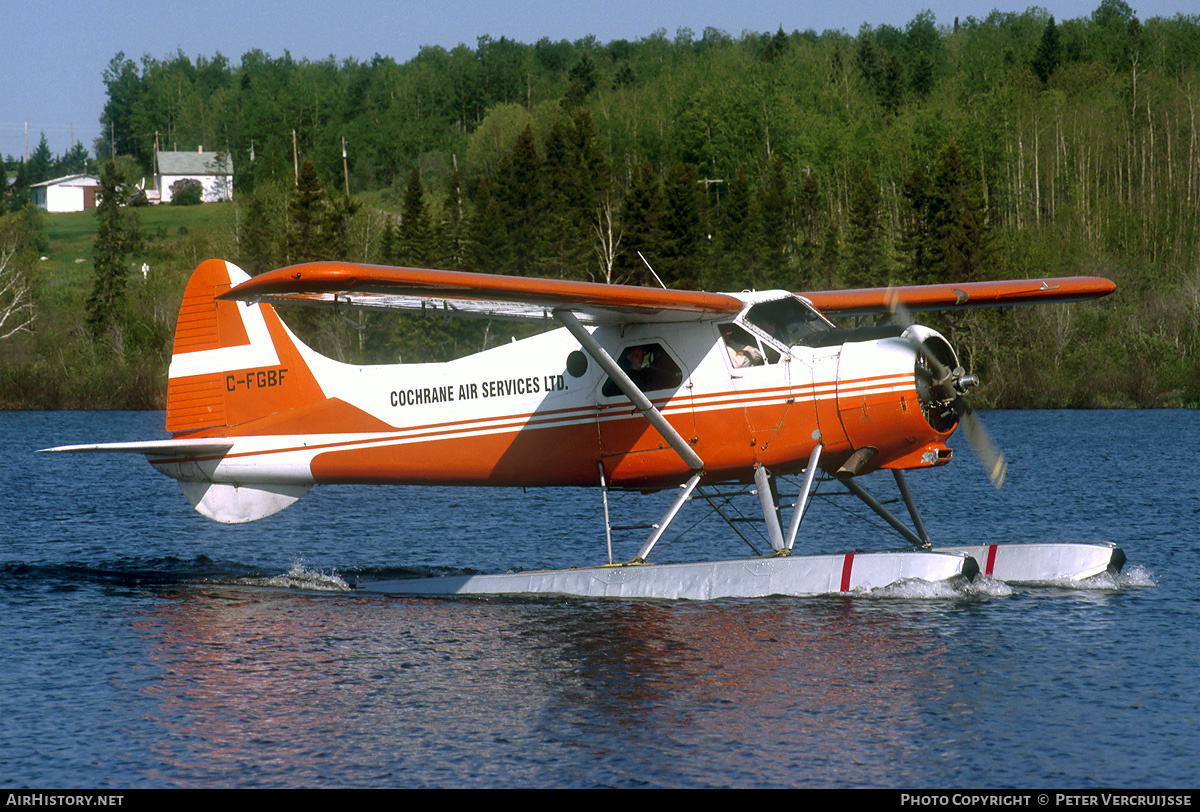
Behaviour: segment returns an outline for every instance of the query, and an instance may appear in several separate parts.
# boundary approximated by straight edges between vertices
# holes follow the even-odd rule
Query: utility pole
[[[297,144],[296,131],[293,129],[292,135],[293,139],[293,156],[294,166],[295,186],[298,187],[298,159]]]

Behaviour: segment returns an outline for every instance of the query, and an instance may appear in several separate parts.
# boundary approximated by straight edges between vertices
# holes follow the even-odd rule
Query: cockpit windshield
[[[832,325],[814,310],[796,297],[790,296],[785,298],[753,305],[746,313],[745,320],[779,342],[788,346],[800,344],[811,345],[824,333],[832,329]]]

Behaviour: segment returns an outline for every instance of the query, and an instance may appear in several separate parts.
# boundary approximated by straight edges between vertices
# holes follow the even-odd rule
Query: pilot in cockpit
[[[762,365],[765,361],[754,340],[745,330],[733,324],[725,324],[720,327],[720,332],[730,358],[731,365],[735,368],[741,368]]]

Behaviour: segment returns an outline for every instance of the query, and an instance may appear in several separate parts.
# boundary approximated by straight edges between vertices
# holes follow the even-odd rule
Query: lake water
[[[162,413],[0,413],[7,454],[0,466],[0,786],[7,787],[889,787],[1195,787],[1200,784],[1200,473],[1200,414],[1185,411],[989,412],[984,419],[1011,461],[1005,489],[993,491],[964,446],[950,467],[909,477],[934,542],[1113,541],[1129,556],[1123,576],[1077,588],[919,589],[880,595],[687,602],[560,599],[414,599],[363,595],[354,584],[407,575],[598,563],[605,558],[601,501],[597,491],[319,487],[284,512],[255,524],[231,527],[211,523],[192,510],[174,484],[134,455],[34,455],[51,444],[162,438]],[[800,534],[804,552],[895,548],[896,537],[849,500],[832,496],[817,501]],[[748,553],[732,532],[690,505],[654,557],[661,561]],[[621,495],[614,524],[654,519],[663,497]],[[894,495],[890,477],[873,474],[866,483],[884,497]],[[641,537],[619,540],[617,557],[632,557]]]

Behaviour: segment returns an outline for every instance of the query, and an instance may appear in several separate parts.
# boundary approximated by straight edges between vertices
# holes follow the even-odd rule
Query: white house
[[[226,153],[205,153],[201,146],[196,152],[163,151],[157,153],[157,163],[156,186],[160,193],[162,203],[169,203],[171,199],[171,185],[181,179],[190,178],[200,181],[204,190],[202,196],[203,202],[213,202],[233,199],[233,164],[231,156]]]
[[[97,204],[97,196],[100,186],[99,178],[91,175],[82,174],[68,176],[35,184],[30,187],[33,203],[48,212],[76,212],[95,208]]]

